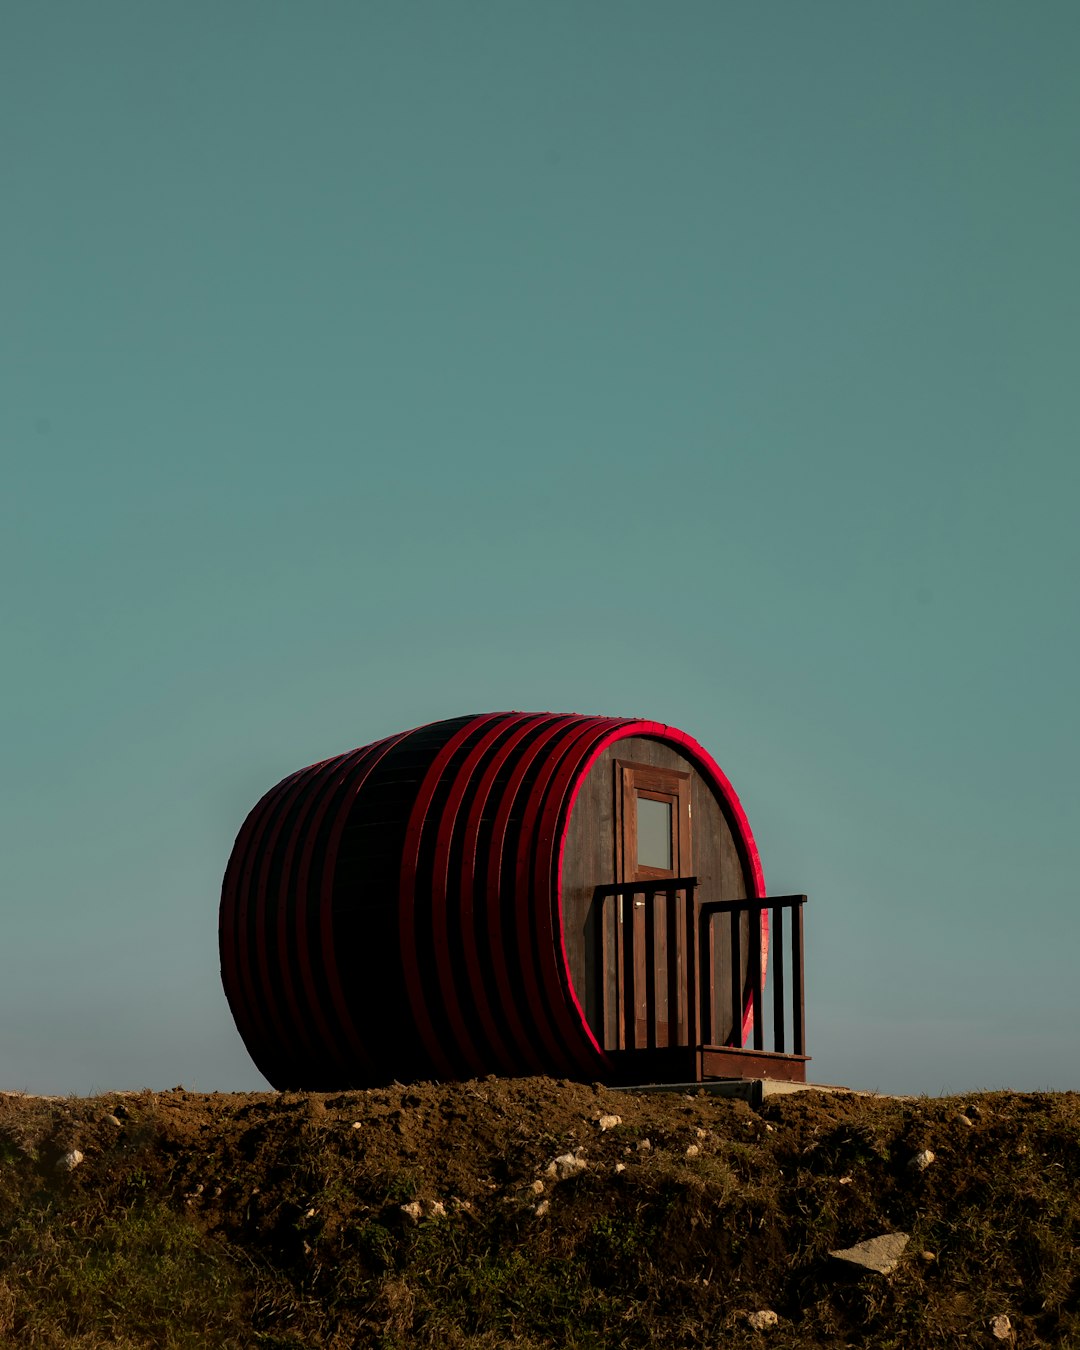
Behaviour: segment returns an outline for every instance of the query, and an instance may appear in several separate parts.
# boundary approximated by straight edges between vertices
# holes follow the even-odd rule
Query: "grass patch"
[[[975,1100],[906,1102],[810,1095],[771,1101],[758,1116],[739,1103],[704,1098],[615,1096],[598,1087],[538,1080],[398,1088],[328,1097],[300,1094],[202,1097],[181,1092],[58,1103],[0,1098],[0,1345],[7,1347],[329,1347],[460,1347],[683,1348],[760,1346],[745,1314],[771,1307],[781,1318],[768,1343],[779,1350],[835,1345],[915,1348],[988,1343],[990,1318],[1006,1314],[1022,1346],[1080,1345],[1080,1097],[996,1094]],[[888,1279],[846,1280],[828,1251],[885,1231],[912,1234],[908,1256]],[[586,1169],[559,1183],[545,1169],[566,1151],[583,1157]],[[74,1172],[56,1165],[72,1147],[86,1155]],[[925,1147],[937,1156],[925,1172],[908,1164]],[[599,1114],[620,1114],[625,1124],[600,1133]]]

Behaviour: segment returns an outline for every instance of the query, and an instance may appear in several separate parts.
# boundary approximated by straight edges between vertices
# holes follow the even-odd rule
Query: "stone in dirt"
[[[609,1114],[599,1116],[597,1123],[601,1132],[605,1132],[622,1124],[622,1118],[617,1115]]]
[[[1001,1341],[1008,1341],[1012,1339],[1012,1326],[1010,1318],[1006,1315],[1000,1314],[991,1319],[990,1326],[991,1333],[994,1338]]]
[[[890,1233],[866,1240],[849,1248],[830,1251],[829,1255],[835,1259],[863,1270],[888,1275],[897,1265],[910,1240],[910,1235],[905,1233]]]
[[[758,1331],[763,1331],[775,1328],[778,1324],[779,1319],[777,1314],[772,1310],[767,1309],[748,1313],[746,1321],[751,1328]]]
[[[555,1158],[547,1168],[545,1174],[553,1177],[558,1180],[564,1180],[576,1175],[587,1168],[588,1164],[584,1159],[575,1154],[568,1153]]]
[[[924,1149],[917,1153],[910,1161],[908,1165],[910,1169],[920,1171],[925,1171],[935,1160],[936,1155],[930,1149]]]
[[[84,1161],[84,1154],[77,1148],[68,1151],[59,1158],[56,1165],[58,1169],[72,1171]]]
[[[423,1201],[415,1200],[400,1206],[401,1213],[414,1223],[418,1223],[422,1218],[431,1220],[445,1218],[447,1212],[444,1202],[437,1200]]]

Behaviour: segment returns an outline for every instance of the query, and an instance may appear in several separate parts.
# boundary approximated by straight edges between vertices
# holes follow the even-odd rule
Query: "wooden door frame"
[[[615,827],[615,874],[618,882],[672,878],[693,874],[692,851],[691,772],[660,767],[617,758],[614,763]],[[639,795],[672,802],[672,869],[637,866],[637,819],[636,800]],[[623,925],[625,899],[619,898],[616,915],[616,1000],[619,1049],[635,1049],[624,1044],[626,1023],[623,972]],[[688,1012],[685,1005],[685,958],[681,934],[683,925],[676,924],[679,946],[670,959],[682,964],[681,997],[673,1020],[668,1009],[667,1036],[672,1036],[672,1026],[687,1022]],[[670,957],[657,942],[656,957],[658,964],[665,963]],[[645,942],[635,939],[634,949],[644,964]],[[635,973],[635,985],[645,982],[643,964],[641,971]],[[644,918],[642,914],[642,933],[634,936],[644,938]],[[643,1033],[640,1027],[636,1038],[640,1041]],[[638,922],[636,909],[631,917]]]

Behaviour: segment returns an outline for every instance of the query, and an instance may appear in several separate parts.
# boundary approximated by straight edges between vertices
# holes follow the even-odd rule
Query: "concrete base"
[[[881,1095],[834,1085],[823,1085],[771,1079],[717,1079],[701,1082],[669,1083],[620,1086],[612,1090],[637,1094],[678,1093],[692,1097],[701,1094],[720,1096],[745,1100],[753,1107],[759,1107],[765,1098],[796,1093],[813,1092],[867,1096]]]

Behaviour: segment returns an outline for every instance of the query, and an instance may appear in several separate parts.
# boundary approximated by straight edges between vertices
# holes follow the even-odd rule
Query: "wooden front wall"
[[[615,961],[607,961],[605,994],[606,1026],[599,1027],[598,969],[601,964],[597,943],[600,936],[594,887],[618,880],[617,781],[616,761],[628,761],[691,773],[691,869],[683,869],[699,879],[698,902],[747,898],[750,893],[750,870],[740,855],[730,826],[713,791],[690,762],[673,747],[649,738],[625,738],[608,747],[593,765],[577,797],[568,829],[562,871],[564,929],[572,978],[594,1033],[605,1049],[617,1050],[616,1010],[619,1002]],[[705,1042],[722,1046],[731,1035],[730,956],[729,919],[725,916],[714,920],[712,1028],[701,1028]],[[618,900],[607,898],[605,912],[609,952],[615,950],[614,927],[617,922]],[[748,953],[748,925],[744,917],[741,944],[742,953]]]

